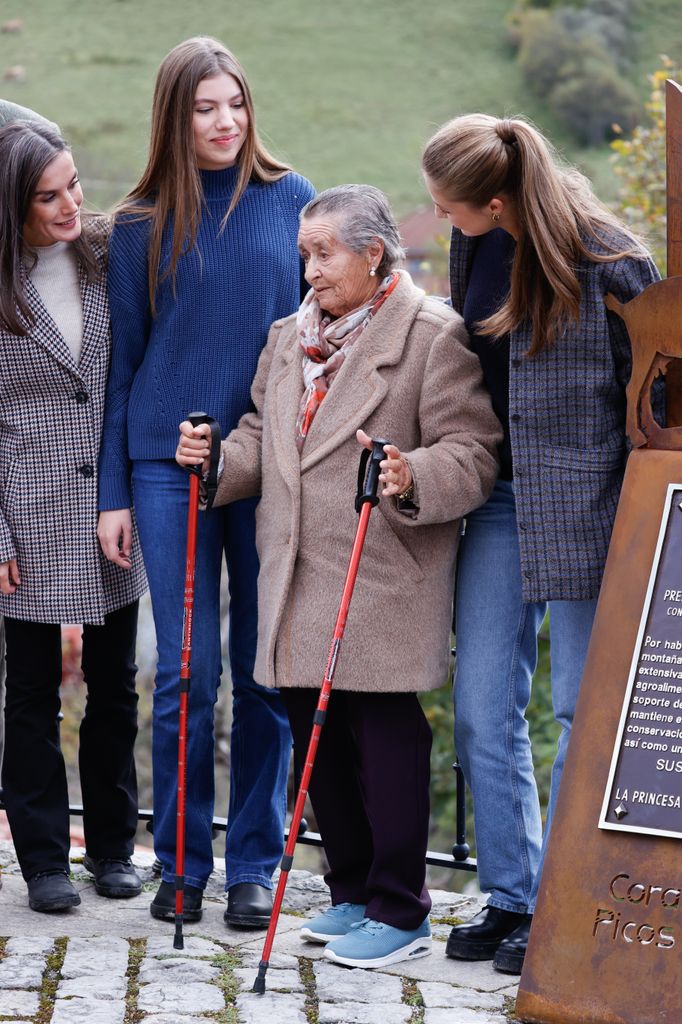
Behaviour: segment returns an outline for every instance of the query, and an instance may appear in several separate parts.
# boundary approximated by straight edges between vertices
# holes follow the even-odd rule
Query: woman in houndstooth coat
[[[137,818],[137,798],[133,750],[136,733],[135,651],[138,599],[147,586],[138,547],[121,552],[118,566],[104,558],[97,543],[97,463],[110,344],[109,322],[104,273],[107,234],[101,222],[91,217],[81,228],[80,209],[83,197],[71,153],[57,132],[45,124],[16,122],[0,129],[0,173],[3,201],[0,218],[0,609],[5,616],[7,647],[6,742],[3,772],[3,796],[22,872],[28,884],[30,907],[41,912],[75,907],[81,900],[68,878],[69,825],[67,784],[58,735],[59,689],[61,678],[61,623],[83,623],[83,669],[88,690],[86,709],[80,730],[80,768],[88,865],[100,895],[125,897],[141,890],[130,861]]]

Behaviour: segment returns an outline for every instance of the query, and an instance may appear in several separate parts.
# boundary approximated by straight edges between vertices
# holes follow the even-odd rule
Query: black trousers
[[[331,889],[332,903],[350,902],[367,905],[366,916],[401,929],[413,929],[422,923],[432,906],[425,884],[425,858],[428,840],[431,731],[415,693],[364,693],[333,690],[308,790],[330,869],[324,879]],[[289,716],[298,762],[303,766],[319,692],[311,689],[282,687],[280,691]]]
[[[67,780],[59,736],[60,685],[62,676],[61,625],[32,622],[5,617],[7,662],[5,721],[6,730],[3,772],[3,795],[16,852],[25,880],[40,872],[69,869],[69,824]],[[82,666],[87,688],[85,711],[80,727],[79,766],[84,812],[84,828],[87,853],[94,858],[127,857],[132,853],[137,820],[137,787],[133,749],[137,732],[137,707],[135,654],[138,602],[107,615],[103,625],[84,625]]]

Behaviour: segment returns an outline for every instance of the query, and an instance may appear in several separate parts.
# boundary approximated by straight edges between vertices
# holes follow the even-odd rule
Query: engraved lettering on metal
[[[608,897],[616,906],[599,906],[595,908],[592,930],[592,938],[599,943],[608,942],[622,942],[666,950],[672,949],[676,943],[675,927],[677,922],[674,915],[679,910],[681,891],[678,887],[662,884],[648,883],[639,878],[633,880],[627,872],[621,871],[611,878],[608,890]],[[656,910],[663,908],[665,916],[664,923],[660,925]],[[656,924],[640,919],[649,915],[656,920]],[[638,915],[635,920],[630,917],[634,914]]]
[[[682,484],[669,484],[635,647],[599,823],[600,828],[682,838],[682,500]]]

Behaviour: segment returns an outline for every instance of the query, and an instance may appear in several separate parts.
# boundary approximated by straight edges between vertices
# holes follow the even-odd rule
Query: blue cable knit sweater
[[[99,509],[107,510],[131,507],[130,461],[175,458],[179,422],[197,408],[219,420],[224,437],[250,406],[250,386],[272,321],[291,314],[300,303],[302,279],[297,244],[298,212],[315,194],[309,181],[292,172],[273,184],[250,183],[222,233],[219,228],[236,184],[238,167],[217,171],[201,171],[206,204],[194,248],[178,260],[175,294],[169,278],[160,283],[156,296],[157,314],[151,318],[148,300],[147,269],[148,221],[121,220],[113,229],[109,257],[109,296],[112,326],[112,351],[99,464]],[[170,224],[162,248],[161,267],[168,264],[171,240]]]

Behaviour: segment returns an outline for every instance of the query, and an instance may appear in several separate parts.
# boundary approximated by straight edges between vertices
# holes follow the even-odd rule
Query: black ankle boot
[[[227,909],[224,914],[225,923],[237,928],[267,928],[272,910],[272,891],[259,884],[244,882],[232,886],[228,891]]]
[[[79,895],[65,871],[55,870],[36,874],[28,880],[29,908],[35,911],[46,913],[64,911],[79,905],[81,900]]]
[[[156,894],[150,906],[150,913],[155,919],[173,921],[175,916],[175,895],[176,891],[174,883],[162,881]],[[203,889],[186,884],[184,888],[183,909],[183,920],[188,923],[199,921],[202,916],[202,905]]]
[[[139,895],[142,890],[142,883],[129,858],[106,858],[96,859],[86,855],[83,862],[85,867],[94,877],[95,889],[98,895],[109,898],[127,898]]]
[[[521,974],[529,937],[529,933],[532,922],[532,915],[525,915],[524,919],[515,930],[500,943],[493,959],[493,967],[499,971],[512,974]]]
[[[492,960],[498,948],[504,939],[517,929],[527,915],[509,911],[488,905],[469,921],[452,928],[446,947],[446,955],[452,959],[473,960]]]

